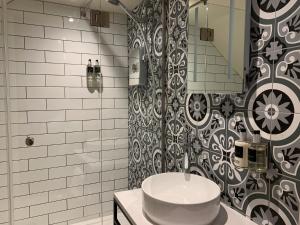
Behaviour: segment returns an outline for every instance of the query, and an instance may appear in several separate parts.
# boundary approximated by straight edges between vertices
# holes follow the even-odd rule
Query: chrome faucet
[[[183,164],[184,168],[184,173],[189,173],[189,165],[188,152],[186,151],[184,155],[184,166]]]
[[[185,149],[183,161],[183,171],[186,175],[187,174],[190,172],[189,169],[189,153],[188,155],[190,147],[189,138],[189,133],[186,129],[186,138],[185,136],[186,140]]]

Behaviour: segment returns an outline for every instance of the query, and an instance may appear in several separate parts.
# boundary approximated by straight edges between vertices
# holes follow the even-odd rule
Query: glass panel
[[[101,215],[103,224],[113,224],[112,216],[113,210],[113,193],[128,189],[128,91],[129,73],[128,64],[127,17],[118,5],[110,14],[110,21],[109,28],[100,28],[98,34],[99,49],[101,62],[101,67],[103,82],[101,93],[101,116],[102,120],[101,143],[101,160],[102,167],[101,180],[102,190],[100,198],[101,200]],[[100,10],[105,10],[105,4],[101,0]]]
[[[65,5],[44,1],[20,0],[14,0],[7,3],[10,10],[9,33],[9,52],[11,95],[14,176],[15,216],[15,221],[21,221],[25,224],[38,225],[44,225],[61,223],[75,224],[93,220],[101,220],[101,192],[102,188],[101,141],[102,126],[101,117],[101,93],[96,87],[92,91],[87,88],[86,69],[88,58],[92,59],[94,66],[96,59],[100,60],[99,50],[100,42],[97,27],[90,26],[89,15],[90,10],[86,9],[86,16],[81,15],[80,5],[70,6],[71,1],[64,1]],[[100,9],[99,0],[92,2],[91,7],[95,9]],[[29,136],[34,143],[26,142]]]
[[[7,138],[8,138],[7,131],[7,118],[6,95],[6,87],[4,59],[4,34],[3,17],[2,19],[3,13],[3,8],[1,3],[0,14],[0,224],[8,224],[9,220],[9,215],[10,211],[9,207],[9,187],[8,178],[9,174],[8,161]]]
[[[111,219],[113,195],[114,191],[127,189],[128,183],[128,72],[127,17],[118,13],[109,13],[110,28],[90,26],[90,9],[101,10],[100,0],[93,1],[83,10],[79,4],[68,1],[57,3],[45,1],[21,0],[8,1],[9,15],[9,74],[11,86],[12,144],[14,174],[13,178],[15,210],[14,220],[32,225],[65,224],[73,224],[100,223],[104,215]],[[92,75],[92,83],[88,79],[86,71],[89,58],[94,66],[99,61],[103,78]],[[1,144],[5,142],[4,134],[1,133]],[[1,113],[1,126],[5,123]]]

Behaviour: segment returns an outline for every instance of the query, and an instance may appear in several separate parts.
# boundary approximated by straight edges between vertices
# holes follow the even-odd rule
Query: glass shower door
[[[126,190],[128,185],[128,72],[127,17],[116,13],[110,13],[110,28],[102,28],[91,26],[89,21],[90,9],[101,10],[100,0],[91,1],[90,5],[83,7],[78,4],[70,5],[70,1],[59,1],[19,0],[7,1],[7,9],[8,28],[7,33],[8,51],[4,58],[8,60],[9,67],[7,71],[9,86],[2,79],[4,71],[1,63],[0,96],[0,179],[0,224],[7,223],[9,216],[9,190],[12,190],[13,208],[13,224],[22,225],[41,225],[102,223],[105,215],[111,220],[113,192],[120,190]],[[94,66],[99,61],[103,78],[100,86],[96,81],[90,89],[86,68],[89,58]],[[5,127],[9,127],[11,136],[10,148],[12,172],[11,176],[7,176],[8,170]],[[6,86],[10,91],[9,106],[10,126],[6,126],[5,112]],[[8,189],[9,183],[4,180],[11,177],[11,189]]]
[[[102,172],[101,180],[102,186],[101,201],[103,220],[103,224],[112,224],[113,200],[113,193],[119,191],[128,190],[128,73],[128,44],[127,37],[128,33],[127,20],[127,16],[115,11],[109,13],[110,20],[109,27],[103,27],[99,28],[98,38],[99,46],[99,53],[101,61],[101,68],[103,80],[101,95],[102,99],[101,116],[102,128],[101,133],[102,147],[101,156]],[[104,5],[105,1],[101,1],[100,8],[102,11],[106,9]],[[118,6],[114,9],[120,10]],[[108,7],[111,4],[106,3]]]
[[[5,68],[4,45],[4,28],[3,11],[2,2],[0,2],[1,6],[0,11],[1,18],[0,19],[0,224],[5,225],[9,224],[10,218],[10,205],[9,178],[8,147],[8,134],[7,130],[8,126],[7,127],[8,122],[7,103],[7,93]]]
[[[86,86],[86,59],[88,54],[98,55],[98,43],[92,43],[83,38],[86,31],[97,37],[97,28],[91,27],[88,19],[82,17],[80,7],[43,1],[27,0],[15,0],[7,2],[8,14],[8,33],[9,49],[8,53],[11,96],[10,103],[12,119],[11,124],[12,141],[11,146],[13,165],[14,223],[20,225],[75,224],[101,217],[101,134],[101,93],[97,92],[90,93]]]

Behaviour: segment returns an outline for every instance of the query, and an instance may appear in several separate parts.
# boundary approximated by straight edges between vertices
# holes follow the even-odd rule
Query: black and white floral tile
[[[161,72],[162,58],[162,39],[161,4],[159,0],[144,0],[134,11],[135,17],[140,23],[147,40],[147,44],[151,47],[151,59],[154,66],[154,80],[148,70],[148,81],[146,87],[140,86],[129,87],[129,189],[140,187],[143,180],[149,176],[161,172],[162,165],[161,164],[161,129],[162,125],[161,106],[161,80],[160,76]],[[140,31],[135,23],[130,19],[128,21],[128,41],[131,48],[143,47],[144,43]],[[155,98],[155,104],[153,107],[153,98]]]
[[[191,173],[207,177],[215,181],[221,188],[223,201],[261,225],[298,225],[300,198],[300,44],[300,0],[252,0],[251,45],[251,70],[247,80],[249,89],[246,94],[234,95],[226,95],[186,94],[187,52],[187,24],[188,0],[168,0],[168,7],[168,100],[166,121],[167,125],[167,136],[166,165],[168,171],[180,171],[182,167],[183,155],[188,145],[189,151]],[[161,162],[160,136],[161,122],[160,106],[156,106],[156,116],[150,116],[152,84],[144,88],[130,88],[130,121],[129,125],[130,135],[130,176],[129,180],[130,188],[139,187],[144,178],[154,173],[160,172]],[[252,130],[260,130],[264,141],[269,143],[269,170],[264,175],[235,168],[232,162],[233,146],[235,140],[239,138],[239,132],[241,128],[246,128],[250,139]],[[143,20],[148,12],[160,11],[159,1],[151,0],[144,0],[140,7],[136,9],[136,14],[147,26],[143,26],[148,35],[153,41],[152,45],[153,55],[158,58],[154,49],[159,44],[153,36],[160,25],[160,21],[153,25],[149,24],[147,19]],[[131,46],[141,45],[141,41],[136,28],[132,25],[129,36]],[[156,98],[160,99],[161,87],[158,74],[156,81],[157,93]],[[158,59],[157,65],[158,71],[161,65]],[[155,29],[149,32],[148,28]]]

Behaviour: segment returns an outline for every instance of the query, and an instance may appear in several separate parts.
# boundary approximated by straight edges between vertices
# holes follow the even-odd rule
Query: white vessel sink
[[[143,212],[147,219],[155,224],[162,225],[208,225],[217,217],[220,207],[220,189],[218,185],[206,178],[199,176],[190,174],[178,173],[165,173],[152,176],[146,179],[142,184],[143,206]]]

